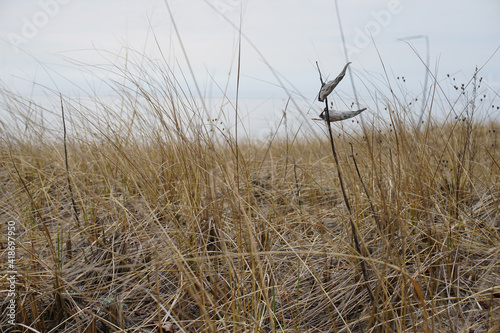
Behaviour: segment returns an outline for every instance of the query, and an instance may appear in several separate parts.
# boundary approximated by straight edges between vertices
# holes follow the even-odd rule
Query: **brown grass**
[[[79,109],[78,103],[67,101],[72,118],[67,142],[69,174],[80,223],[78,227],[68,188],[61,129],[53,133],[26,117],[28,101],[5,92],[12,110],[26,128],[4,127],[0,149],[1,220],[16,222],[17,326],[10,326],[6,315],[8,282],[3,274],[0,325],[7,331],[42,332],[161,332],[213,332],[497,332],[500,328],[500,173],[497,123],[475,123],[471,117],[427,124],[419,130],[409,124],[389,102],[391,121],[375,125],[364,136],[336,130],[337,151],[353,213],[352,217],[368,255],[362,259],[354,248],[327,135],[323,141],[306,137],[294,140],[277,139],[268,144],[249,142],[236,145],[233,138],[216,126],[204,124],[202,115],[180,97],[183,93],[169,80],[166,87],[152,92],[138,86],[137,93],[144,101],[149,114],[130,106],[128,114],[103,106],[104,116]],[[366,262],[374,303],[369,299],[360,270],[360,258]],[[7,223],[3,222],[1,237],[3,258],[7,258]],[[361,175],[356,173],[350,143]]]

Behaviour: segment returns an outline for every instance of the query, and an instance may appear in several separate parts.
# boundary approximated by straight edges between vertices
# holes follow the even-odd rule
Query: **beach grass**
[[[337,154],[352,212],[344,204],[327,135],[276,136],[265,141],[236,139],[207,117],[170,74],[159,71],[155,76],[166,79],[161,83],[133,78],[120,89],[121,107],[94,99],[100,111],[93,111],[66,96],[61,96],[62,106],[50,111],[60,125],[49,128],[30,114],[38,102],[3,90],[4,107],[17,121],[3,122],[0,160],[2,265],[7,265],[8,227],[15,226],[15,286],[16,326],[9,325],[9,270],[3,270],[0,326],[7,332],[416,332],[495,332],[500,330],[500,174],[499,123],[474,118],[472,103],[459,112],[456,102],[441,108],[429,102],[425,113],[444,112],[445,116],[434,121],[430,116],[421,127],[409,120],[405,102],[395,103],[391,95],[379,106],[389,115],[386,120],[365,118],[366,129],[353,131],[334,126]],[[351,218],[358,232],[362,253],[355,248],[349,223]],[[368,280],[364,278],[359,265],[365,262]]]

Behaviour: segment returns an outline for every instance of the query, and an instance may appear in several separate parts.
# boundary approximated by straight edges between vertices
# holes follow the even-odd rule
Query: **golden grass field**
[[[154,91],[137,88],[137,95],[144,100],[151,113],[148,118],[135,110],[121,121],[119,111],[103,105],[104,119],[63,97],[68,131],[65,141],[62,128],[50,132],[29,117],[27,110],[37,103],[3,91],[9,112],[18,118],[17,127],[3,124],[0,151],[0,186],[2,265],[7,266],[8,226],[15,225],[16,326],[9,325],[7,315],[9,276],[2,273],[1,332],[500,332],[500,173],[499,124],[474,119],[474,113],[460,111],[457,103],[444,112],[450,115],[441,121],[427,120],[419,129],[407,120],[405,106],[389,98],[382,103],[391,119],[369,124],[366,133],[343,130],[340,125],[333,125],[335,143],[351,213],[346,210],[327,133],[323,138],[291,135],[261,142],[246,140],[239,141],[202,120],[190,104],[182,102],[173,84]],[[359,254],[354,245],[350,219],[355,225],[362,250]],[[366,266],[366,277],[362,275],[361,264]],[[429,102],[428,115],[435,111]]]

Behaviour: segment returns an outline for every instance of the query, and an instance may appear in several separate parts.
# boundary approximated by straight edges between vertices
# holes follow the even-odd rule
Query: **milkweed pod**
[[[328,111],[324,111],[319,115],[320,118],[324,120],[328,120],[331,122],[333,122],[345,120],[353,117],[357,115],[366,110],[366,108],[364,108],[359,110],[353,111],[336,111],[332,110]],[[328,112],[329,117],[328,118],[330,119],[327,119],[327,115],[326,112]]]
[[[318,99],[321,103],[322,102],[327,98],[327,96],[331,94],[334,89],[344,77],[346,72],[347,68],[351,62],[350,62],[345,65],[345,66],[341,73],[333,80],[327,82],[323,84],[319,93]]]

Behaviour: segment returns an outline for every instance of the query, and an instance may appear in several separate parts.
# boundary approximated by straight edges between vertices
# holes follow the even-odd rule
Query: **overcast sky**
[[[75,93],[75,87],[87,87],[81,67],[118,63],[126,48],[155,59],[161,58],[153,33],[168,63],[177,64],[187,72],[186,60],[174,29],[174,21],[199,85],[205,95],[221,96],[217,86],[224,87],[229,79],[228,93],[234,94],[238,35],[237,27],[241,24],[242,33],[240,97],[284,101],[290,94],[303,97],[313,103],[320,84],[314,62],[319,61],[323,74],[331,78],[337,75],[346,62],[346,53],[352,64],[355,84],[360,87],[364,81],[385,80],[384,67],[391,80],[404,75],[408,88],[417,94],[424,84],[426,55],[429,50],[431,70],[441,81],[448,73],[464,83],[470,79],[476,65],[482,66],[492,57],[480,73],[487,84],[498,92],[500,88],[500,52],[494,54],[500,43],[500,0],[361,0],[357,1],[337,0],[347,49],[343,47],[334,0],[147,0],[143,1],[121,0],[30,0],[14,1],[0,0],[0,79],[3,85],[22,94],[29,94],[34,81],[69,94]],[[338,89],[352,94],[351,81],[347,78]],[[408,41],[411,45],[399,39],[421,36]],[[173,16],[171,20],[166,1]],[[425,37],[430,42],[428,51]]]

